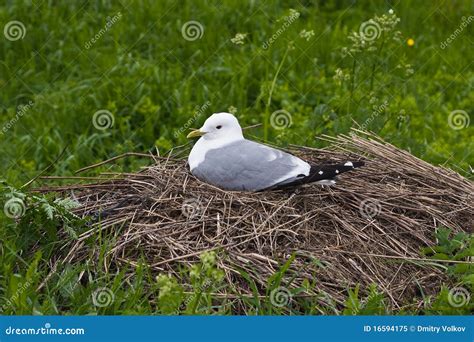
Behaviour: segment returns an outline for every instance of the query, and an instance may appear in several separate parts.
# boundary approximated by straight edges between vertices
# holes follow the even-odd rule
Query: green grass
[[[186,143],[184,128],[190,118],[192,127],[199,127],[210,113],[233,110],[243,125],[263,124],[247,133],[283,146],[288,143],[322,147],[317,135],[346,133],[357,123],[377,133],[387,140],[434,164],[444,163],[465,176],[473,177],[469,167],[474,165],[472,124],[458,130],[450,128],[448,116],[454,110],[461,110],[471,116],[474,102],[472,56],[473,23],[466,26],[445,49],[440,46],[474,10],[470,1],[314,1],[286,2],[196,1],[183,3],[175,1],[72,1],[54,5],[48,1],[8,1],[0,7],[0,22],[3,26],[14,19],[22,22],[27,30],[23,39],[11,41],[0,35],[0,173],[7,185],[19,188],[49,166],[48,175],[71,175],[77,169],[129,151],[142,152],[158,149],[162,153],[175,146]],[[15,296],[14,305],[3,306],[5,313],[29,314],[34,313],[168,313],[178,309],[186,313],[230,313],[233,302],[220,301],[217,308],[211,293],[223,285],[214,278],[212,287],[201,288],[205,279],[189,279],[187,284],[177,283],[176,279],[155,278],[146,266],[139,267],[132,278],[125,269],[113,275],[104,268],[105,264],[63,265],[47,282],[45,278],[50,272],[50,258],[61,243],[57,240],[55,220],[69,218],[71,238],[85,227],[83,222],[74,222],[61,203],[38,198],[29,200],[36,209],[27,211],[34,224],[22,227],[0,213],[0,307]],[[361,303],[357,288],[348,290],[348,303],[342,311],[329,304],[321,306],[321,299],[299,299],[294,313],[380,313],[386,311],[375,286]],[[349,38],[368,19],[386,14],[376,22],[386,29],[374,42],[363,46]],[[275,308],[266,297],[245,298],[248,313],[289,313],[287,308]],[[98,307],[90,301],[98,283],[114,291],[113,306]],[[182,24],[192,20],[198,21],[204,28],[202,38],[192,41],[183,39]],[[105,131],[93,126],[93,113],[104,109],[113,113],[114,125]],[[292,126],[276,130],[270,123],[271,112],[283,109],[291,115]],[[292,7],[300,16],[266,49],[262,47],[282,26]],[[124,159],[118,163],[118,170],[134,170],[147,161]],[[395,25],[390,24],[389,8],[401,20]],[[244,33],[243,45],[231,42],[237,33]],[[119,16],[106,32],[99,33],[113,16]],[[104,254],[111,242],[102,238],[99,242]],[[101,37],[89,48],[84,47],[97,33]],[[309,39],[299,36],[303,30],[315,32]],[[195,112],[204,105],[204,112],[194,120]],[[174,288],[167,299],[163,286]],[[445,303],[446,294],[441,290],[439,303]],[[407,38],[414,38],[415,46],[408,46]],[[6,185],[2,193],[10,193]]]

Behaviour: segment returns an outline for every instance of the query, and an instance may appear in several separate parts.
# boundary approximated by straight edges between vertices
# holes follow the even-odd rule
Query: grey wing
[[[191,171],[197,178],[219,187],[227,190],[256,191],[268,188],[278,184],[282,184],[296,180],[298,176],[302,177],[305,174],[306,168],[309,173],[309,165],[305,162],[298,158],[282,151],[260,144],[247,140],[230,144],[221,148],[208,151],[205,156],[204,161]]]

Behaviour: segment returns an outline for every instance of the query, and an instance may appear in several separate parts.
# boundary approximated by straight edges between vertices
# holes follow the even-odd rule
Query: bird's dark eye
[[[220,129],[223,127],[220,125],[219,125],[215,128]]]

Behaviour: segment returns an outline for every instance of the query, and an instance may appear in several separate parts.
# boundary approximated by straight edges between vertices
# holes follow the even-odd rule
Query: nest
[[[191,175],[184,159],[153,157],[156,162],[136,173],[120,174],[94,183],[43,188],[48,191],[73,192],[81,205],[75,212],[82,217],[91,216],[100,218],[79,239],[63,247],[61,262],[74,263],[90,258],[98,260],[99,251],[83,242],[98,232],[112,236],[114,243],[106,256],[114,266],[135,265],[144,261],[156,272],[172,273],[178,276],[181,266],[195,264],[204,251],[217,251],[218,265],[225,273],[226,281],[242,295],[252,295],[248,285],[241,275],[245,270],[264,296],[268,280],[290,256],[295,256],[281,283],[285,286],[298,287],[306,278],[316,285],[304,295],[324,294],[340,305],[347,296],[347,289],[360,284],[362,290],[375,283],[385,295],[391,308],[398,309],[420,295],[420,287],[425,295],[434,294],[447,279],[435,260],[422,258],[420,248],[436,245],[435,230],[441,226],[449,227],[454,232],[471,231],[474,224],[473,183],[451,170],[431,165],[371,135],[364,136],[352,134],[326,139],[332,142],[328,148],[291,147],[291,152],[311,162],[344,162],[348,160],[365,160],[365,167],[341,175],[336,186],[328,187],[313,185],[278,191],[252,193],[223,191],[199,181]]]

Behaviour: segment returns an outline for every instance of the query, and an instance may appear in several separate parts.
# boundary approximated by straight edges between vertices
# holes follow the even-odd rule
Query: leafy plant
[[[447,271],[453,280],[453,284],[449,286],[443,286],[438,295],[430,305],[431,298],[427,298],[427,312],[434,314],[471,314],[474,310],[474,265],[472,262],[474,255],[474,234],[470,234],[463,232],[453,234],[451,229],[444,227],[439,227],[436,232],[437,246],[422,248],[422,254],[432,259],[441,260],[452,261],[452,263],[448,263]]]
[[[2,189],[3,198],[5,199],[4,211],[6,216],[15,221],[15,224],[10,224],[13,230],[11,233],[21,237],[19,241],[21,248],[28,248],[39,241],[51,244],[58,242],[58,233],[61,228],[67,233],[70,239],[76,239],[78,235],[78,231],[83,231],[86,227],[87,220],[80,218],[71,211],[78,206],[77,202],[70,198],[57,198],[52,194],[41,196],[22,192],[9,186],[4,186]]]
[[[358,283],[354,289],[348,289],[348,296],[345,302],[345,307],[343,311],[343,315],[379,315],[388,314],[388,311],[384,302],[384,298],[383,294],[378,291],[376,284],[372,284],[369,288],[369,292],[366,298],[359,298],[359,292],[360,286]]]

